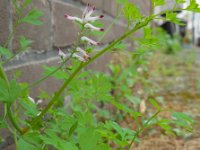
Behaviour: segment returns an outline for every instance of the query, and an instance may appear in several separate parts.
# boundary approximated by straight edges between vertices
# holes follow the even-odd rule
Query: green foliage
[[[176,0],[177,5],[178,4],[185,3],[187,1],[185,0]]]
[[[150,102],[157,110],[161,110],[161,107],[159,105],[155,100],[151,99],[149,100]]]
[[[165,0],[152,0],[154,6],[161,6],[165,4],[166,3]]]
[[[127,1],[123,1],[123,2],[119,0],[115,2],[119,3],[118,4],[122,5],[122,11],[125,19],[127,20],[128,26],[136,24],[134,23],[142,19],[142,14],[141,16],[140,10],[133,2],[129,2],[128,0]]]
[[[200,7],[197,1],[195,0],[190,0],[190,5],[185,9],[187,10],[195,12],[200,12]]]
[[[181,41],[181,37],[179,35],[175,34],[172,36],[174,37],[172,37],[163,30],[159,28],[156,29],[156,35],[158,40],[157,42],[159,46],[160,44],[160,49],[166,53],[169,54],[175,54],[180,51],[181,51],[182,47]]]
[[[31,9],[33,10],[30,10],[26,16],[19,21],[22,22],[23,22],[34,25],[41,25],[42,23],[39,19],[42,15],[43,17],[43,13],[40,11],[35,9]]]
[[[138,43],[139,46],[140,44],[140,48],[150,49],[153,50],[158,48],[159,47],[158,40],[153,33],[153,30],[149,27],[145,27],[143,30],[144,36],[140,38],[136,39]]]
[[[175,118],[173,121],[173,123],[189,131],[192,131],[192,126],[190,126],[194,124],[194,121],[191,116],[188,115],[180,112],[175,112],[171,115]]]
[[[32,42],[31,40],[27,39],[23,36],[20,36],[20,46],[22,51],[28,50],[27,49],[30,45]]]
[[[0,90],[1,88],[0,95],[1,99],[0,100],[1,101],[4,103],[12,103],[17,100],[20,96],[22,96],[23,93],[22,86],[19,86],[21,85],[17,83],[15,79],[14,81],[14,79],[10,81],[10,84],[9,84],[4,80],[1,78],[0,79]]]
[[[40,137],[40,133],[36,131],[34,132],[30,132],[24,135],[17,141],[17,145],[18,149],[23,150],[31,149],[32,150],[40,150],[44,149],[42,147],[42,139]]]
[[[6,122],[5,118],[2,118],[1,116],[0,121],[0,129],[5,128],[7,128],[8,127]]]
[[[112,89],[110,88],[112,88],[109,77],[105,74],[99,73],[92,74],[92,72],[90,71],[86,72],[86,71],[82,73],[81,73],[77,79],[72,82],[70,87],[68,90],[69,95],[71,95],[72,99],[72,106],[75,107],[76,107],[77,102],[78,104],[82,104],[82,107],[86,106],[91,108],[95,107],[96,108],[92,102],[96,101],[97,102],[104,102],[108,101],[112,99],[112,97],[110,93]],[[81,83],[81,87],[80,85]]]
[[[0,47],[0,56],[4,56],[4,57],[8,58],[12,57],[13,54],[12,53],[10,50],[1,46]]]
[[[66,79],[67,79],[68,76],[67,75],[66,71],[62,70],[59,70],[57,71],[53,74],[51,76],[59,80]],[[57,70],[57,67],[51,66],[53,67],[47,66],[43,66],[44,71],[43,75],[44,73],[45,76],[50,74],[56,70]]]
[[[24,98],[20,100],[19,103],[21,107],[22,109],[23,107],[24,115],[25,113],[27,117],[36,117],[39,113],[39,111],[37,107],[36,103],[31,102],[28,98]]]
[[[127,128],[122,128],[118,123],[111,121],[107,121],[105,124],[105,129],[107,130],[103,131],[102,130],[102,134],[104,132],[105,134],[104,136],[108,138],[114,142],[116,144],[121,147],[127,146],[129,143],[128,141],[132,139],[132,138],[135,134],[136,132]],[[107,132],[104,131],[108,130]]]
[[[185,25],[176,17],[177,15],[178,14],[171,12],[167,12],[166,15],[166,19],[169,20],[169,21],[179,25]]]

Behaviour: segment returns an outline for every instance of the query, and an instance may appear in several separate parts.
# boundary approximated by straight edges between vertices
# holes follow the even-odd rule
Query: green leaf
[[[13,54],[12,53],[10,50],[1,46],[0,47],[0,55],[2,56],[6,56],[4,57],[8,58],[12,57]]]
[[[150,103],[158,110],[161,110],[161,108],[158,103],[154,100],[153,99],[149,99]]]
[[[24,98],[19,101],[19,102],[22,107],[23,109],[24,107],[25,113],[26,115],[30,117],[35,117],[39,114],[39,110],[37,108],[37,104],[32,102],[27,98]]]
[[[31,9],[33,10],[30,10],[28,14],[23,18],[22,17],[21,22],[30,23],[28,24],[37,25],[41,25],[42,23],[39,19],[42,15],[43,17],[43,13],[40,11],[36,9]]]
[[[39,145],[40,148],[42,146],[40,144],[42,143],[42,139],[40,137],[40,132],[36,131],[29,131],[29,132],[24,135],[23,134],[23,139],[30,144],[37,145]]]
[[[17,141],[17,146],[19,150],[42,150],[42,148],[37,147],[27,141],[25,141],[22,137],[21,139]]]
[[[152,0],[154,6],[160,6],[165,5],[166,1],[165,3],[165,0]]]
[[[93,150],[97,143],[100,137],[100,136],[96,131],[94,128],[89,128],[87,129],[82,133],[79,135],[79,142],[81,150]]]
[[[64,140],[57,135],[54,130],[51,130],[49,129],[45,131],[45,135],[41,135],[41,138],[46,145],[51,145],[57,149],[60,150],[78,150],[78,149],[74,143],[70,141],[70,142]]]
[[[121,42],[119,43],[118,43],[112,48],[114,49],[121,50],[125,50],[127,48],[126,44],[125,44]]]
[[[176,124],[176,125],[184,128],[189,131],[192,131],[192,125],[194,124],[194,120],[189,115],[179,112],[175,112],[171,115],[176,119],[172,121]]]
[[[69,136],[71,136],[74,132],[78,126],[78,121],[76,121],[71,127],[69,130]]]
[[[7,128],[7,124],[5,118],[0,117],[0,128]]]
[[[23,36],[20,36],[20,46],[22,51],[23,49],[23,51],[27,49],[30,45],[32,42],[32,41],[27,39]]]
[[[0,79],[0,101],[2,101],[4,103],[8,103],[9,101],[9,86],[6,81],[1,78]]]
[[[185,9],[187,10],[195,12],[200,12],[200,7],[197,1],[195,0],[190,0],[190,5]]]
[[[59,80],[66,79],[67,79],[68,76],[66,72],[60,69],[61,70],[59,70],[53,74],[51,76]],[[58,67],[50,66],[43,66],[44,70],[44,73],[43,73],[45,76],[50,74],[56,70],[57,68]]]
[[[9,93],[10,97],[10,101],[14,101],[21,95],[22,89],[20,85],[18,84],[16,80],[11,80],[10,84]]]
[[[158,121],[158,125],[163,129],[164,129],[167,134],[174,135],[174,132],[172,131],[172,127],[170,126],[171,120],[165,119],[161,119],[163,120]]]
[[[185,1],[187,0],[176,0],[177,5],[178,4],[187,2]]]
[[[32,0],[25,0],[23,4],[22,5],[23,10],[25,8],[32,3]]]
[[[93,149],[98,150],[111,150],[109,146],[109,145],[104,144],[100,144],[98,145]]]
[[[170,21],[176,24],[181,25],[186,25],[182,22],[181,21],[181,20],[177,18],[177,13],[169,12],[166,13],[166,18]]]
[[[128,25],[131,25],[129,24],[136,22],[134,21],[140,20],[142,16],[141,17],[140,9],[132,2],[129,2],[125,3],[125,4],[122,9],[124,16],[128,22]]]
[[[143,115],[139,112],[134,111],[131,109],[126,105],[122,103],[112,100],[111,103],[120,110],[121,110],[132,115],[135,119],[136,118],[140,116],[141,116]]]
[[[21,96],[22,92],[22,88],[14,79],[10,81],[10,82],[9,86],[6,81],[1,78],[0,79],[0,101],[4,102],[5,103],[11,103],[15,101],[15,100]]]
[[[171,115],[174,117],[178,120],[184,120],[188,122],[192,123],[195,121],[192,119],[193,118],[188,115],[180,112],[175,112]]]
[[[113,137],[110,139],[115,143],[120,146],[124,146],[128,145],[128,141],[132,140],[132,139],[136,132],[127,128],[124,128],[122,127],[117,123],[113,121],[108,121],[105,123],[105,127],[107,130],[104,134],[103,132],[104,136],[108,136],[109,138],[109,136]],[[108,134],[109,132],[109,135]]]

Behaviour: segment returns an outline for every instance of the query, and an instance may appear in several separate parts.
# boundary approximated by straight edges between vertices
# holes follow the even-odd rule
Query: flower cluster
[[[102,28],[95,27],[92,23],[97,20],[104,17],[103,15],[97,16],[92,16],[93,12],[95,11],[95,7],[88,4],[84,11],[82,15],[82,18],[74,17],[76,16],[71,16],[67,14],[64,15],[66,19],[70,20],[75,21],[81,24],[84,29],[86,29],[98,31],[104,31],[104,29]],[[80,61],[85,62],[89,60],[90,58],[89,54],[86,51],[79,47],[78,46],[73,54],[66,54],[59,50],[59,54],[58,55],[63,59],[69,58],[70,56],[76,58]],[[80,41],[88,43],[88,44],[97,46],[101,44],[100,43],[93,40],[83,35],[80,37]]]

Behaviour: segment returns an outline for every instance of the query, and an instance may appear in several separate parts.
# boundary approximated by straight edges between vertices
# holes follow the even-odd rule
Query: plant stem
[[[68,59],[72,57],[72,56],[75,52],[75,49],[71,54],[69,58],[64,61],[63,61],[61,65],[59,66],[54,70],[47,75],[43,77],[38,80],[35,81],[26,87],[25,90],[28,89],[29,89],[37,85],[43,81],[47,79],[63,67],[70,59]],[[80,39],[82,35],[82,31],[83,33],[84,31],[83,25],[79,35],[77,39],[78,42],[76,43],[75,48],[76,50],[76,46],[77,48],[79,41],[80,43]]]
[[[136,133],[131,141],[131,142],[128,147],[128,150],[130,150],[131,149],[132,145],[135,141],[136,139],[143,130],[148,126],[149,122],[157,116],[161,111],[162,110],[158,110],[155,114],[150,117],[145,123]]]
[[[39,116],[38,116],[34,119],[33,120],[30,124],[31,124],[33,128],[38,122],[46,113],[54,104],[57,99],[64,90],[72,80],[78,73],[81,69],[88,65],[96,59],[102,55],[107,51],[114,47],[116,44],[123,40],[130,35],[135,32],[139,29],[147,25],[151,19],[147,18],[145,21],[138,24],[131,30],[128,32],[127,32],[122,36],[112,43],[106,47],[101,51],[93,57],[87,62],[85,63],[81,63],[79,66],[65,82],[62,86],[58,91],[59,92],[56,92],[54,96],[48,104],[42,111]],[[25,130],[28,131],[28,130],[29,129]]]
[[[63,63],[54,70],[47,75],[43,77],[38,80],[37,80],[34,82],[28,85],[25,89],[25,90],[30,89],[35,86],[42,82],[43,81],[47,79],[59,70],[64,66],[67,61],[64,61]]]
[[[4,105],[6,108],[7,113],[5,114],[7,114],[10,121],[15,129],[21,134],[22,134],[22,132],[20,128],[18,126],[13,117],[11,110],[11,104],[6,104],[6,106]],[[0,63],[0,77],[4,80],[5,80],[9,88],[9,82],[4,70],[3,69],[2,65]]]
[[[1,78],[6,81],[6,82],[9,86],[9,82],[6,75],[1,63],[0,64],[0,78]]]
[[[12,114],[11,109],[11,105],[9,104],[7,104],[7,114],[9,118],[10,121],[15,129],[21,134],[23,133],[15,121]]]
[[[59,97],[66,87],[76,75],[83,67],[83,66],[82,62],[79,66],[66,81],[58,91],[59,92],[56,92],[54,96],[50,102],[48,104],[42,111],[39,115],[39,116],[36,117],[31,123],[32,126],[34,127],[42,117],[43,116],[44,116],[46,112],[50,109],[57,99]]]

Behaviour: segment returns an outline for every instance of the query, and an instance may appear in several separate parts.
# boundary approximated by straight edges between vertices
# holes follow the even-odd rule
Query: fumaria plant
[[[174,125],[178,126],[183,129],[191,131],[192,129],[193,120],[188,115],[170,110],[164,110],[159,106],[157,102],[151,99],[150,102],[155,108],[155,113],[146,117],[144,111],[147,109],[144,102],[140,103],[141,110],[135,110],[135,108],[125,104],[126,99],[131,100],[131,91],[127,88],[134,84],[133,77],[138,76],[134,71],[135,67],[130,65],[124,74],[123,69],[116,66],[110,66],[112,72],[115,77],[102,73],[96,73],[92,71],[84,71],[84,68],[109,51],[120,49],[124,50],[127,46],[122,43],[127,38],[132,39],[139,44],[139,49],[131,53],[134,55],[135,64],[142,62],[144,54],[149,53],[153,46],[157,45],[157,38],[153,34],[152,30],[149,26],[153,20],[158,19],[170,21],[178,24],[182,24],[176,16],[176,11],[187,11],[200,12],[200,8],[196,0],[190,0],[190,4],[185,8],[176,7],[187,2],[185,0],[177,0],[174,6],[171,10],[167,10],[158,14],[154,14],[154,8],[160,6],[165,5],[165,0],[151,0],[151,13],[147,16],[142,15],[139,8],[132,2],[125,0],[116,0],[118,7],[118,15],[108,29],[97,27],[104,15],[95,16],[95,6],[88,4],[81,17],[77,17],[76,14],[70,14],[66,9],[67,14],[63,14],[63,22],[67,19],[72,21],[80,27],[77,40],[72,47],[67,53],[59,49],[60,67],[50,67],[44,66],[45,76],[30,84],[18,82],[16,75],[12,78],[8,79],[6,72],[4,70],[4,65],[23,52],[30,46],[31,42],[24,36],[20,36],[20,50],[14,54],[9,48],[9,44],[18,27],[23,23],[27,23],[33,25],[40,25],[43,23],[39,20],[43,13],[35,8],[30,9],[31,0],[26,0],[20,1],[16,0],[12,0],[13,8],[15,12],[15,20],[12,31],[4,44],[0,46],[0,101],[4,106],[4,114],[0,119],[0,127],[8,129],[12,134],[16,148],[20,150],[28,150],[26,149],[37,150],[53,149],[64,150],[98,150],[121,149],[132,149],[134,142],[140,142],[139,137],[145,129],[150,127],[159,126],[165,130],[168,134],[174,134],[172,129]],[[120,37],[116,39],[107,45],[101,47],[101,43],[89,38],[88,36],[97,32],[104,32],[102,37],[109,31],[117,20],[123,17],[127,20],[127,25],[126,32]],[[56,92],[49,95],[44,91],[38,96],[33,96],[47,101],[47,105],[41,107],[39,104],[42,101],[36,101],[28,95],[34,86],[39,84],[51,76],[63,81],[63,84]],[[133,120],[133,127],[139,118],[143,118],[141,123],[137,124],[136,128],[124,128],[112,117],[116,114],[109,115],[108,108],[104,107],[107,104],[112,104],[119,113],[124,114],[128,114]],[[171,111],[173,118],[169,119],[159,117],[160,112]],[[137,38],[133,36],[134,32],[144,29],[144,37]],[[6,139],[1,138],[1,147],[3,147]],[[165,13],[167,18],[159,17]],[[122,74],[118,77],[121,72]]]

